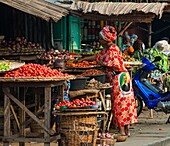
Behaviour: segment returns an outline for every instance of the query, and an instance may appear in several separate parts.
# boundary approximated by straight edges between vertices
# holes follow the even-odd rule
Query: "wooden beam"
[[[146,23],[153,21],[156,16],[155,14],[149,13],[145,14],[143,13],[135,13],[123,15],[117,15],[119,16],[111,15],[112,16],[98,14],[96,13],[97,14],[91,13],[85,13],[85,14],[80,12],[80,14],[78,14],[74,12],[73,15],[84,19],[95,20],[108,20],[112,21],[127,22],[148,22]]]
[[[9,97],[5,94],[4,95],[4,136],[10,137],[10,101]],[[4,142],[4,146],[9,146],[9,142]],[[10,88],[8,88],[3,89],[7,92],[11,91],[8,89]]]
[[[14,102],[22,109],[34,120],[46,131],[50,134],[53,135],[55,132],[52,130],[46,127],[47,126],[42,123],[41,122],[29,109],[25,106],[17,99],[11,94],[9,92],[6,88],[3,88],[3,91],[6,97],[7,96],[8,97]]]
[[[122,29],[118,34],[118,36],[122,36],[123,34],[127,29],[133,22],[129,22],[129,24],[128,22],[124,28],[122,28]]]
[[[14,118],[16,122],[19,129],[20,131],[20,124],[15,112],[13,107],[14,106],[10,105],[11,110],[14,116]]]

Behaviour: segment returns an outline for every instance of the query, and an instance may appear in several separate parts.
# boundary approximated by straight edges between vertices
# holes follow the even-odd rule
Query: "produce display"
[[[16,39],[12,40],[13,39],[8,40],[4,38],[0,43],[0,52],[1,54],[8,53],[32,53],[36,54],[39,53],[44,52],[44,50],[40,44],[36,43],[28,42],[26,38],[22,37],[16,37]]]
[[[101,50],[93,50],[92,52],[88,52],[85,54],[92,55],[97,54],[101,52]]]
[[[103,71],[95,69],[89,69],[85,71],[81,74],[78,76],[89,76],[96,75],[105,74]]]
[[[60,109],[71,108],[84,108],[89,107],[89,108],[96,105],[96,102],[95,102],[91,100],[90,99],[90,98],[85,99],[83,98],[79,99],[76,99],[72,101],[71,102],[67,100],[62,102],[60,102],[54,105],[54,110]]]
[[[64,74],[58,71],[59,70],[52,69],[48,67],[47,67],[44,65],[29,63],[30,64],[26,64],[15,70],[8,72],[3,76],[5,77],[10,78],[12,77],[13,79],[13,77],[18,78],[22,78],[26,77],[24,78],[37,77],[63,77],[68,76],[68,74]]]
[[[10,69],[10,63],[11,62],[7,63],[0,62],[0,71],[5,71],[9,69]]]
[[[104,83],[104,84],[99,81],[98,81],[93,78],[93,80],[92,78],[89,82],[88,80],[85,88],[93,89],[106,88],[111,86],[110,83]]]
[[[14,60],[0,60],[0,73],[4,73],[10,71],[11,71],[20,67],[24,65],[25,63],[25,62]]]
[[[75,62],[68,62],[66,63],[66,67],[87,67],[97,65],[97,62],[95,61],[90,62],[86,61],[82,61],[84,62],[73,63]]]
[[[96,137],[101,138],[109,138],[114,139],[114,135],[107,133],[98,133],[98,136]]]
[[[134,58],[129,55],[125,53],[122,53],[123,57],[123,60],[128,62],[132,62],[135,61],[135,58]]]

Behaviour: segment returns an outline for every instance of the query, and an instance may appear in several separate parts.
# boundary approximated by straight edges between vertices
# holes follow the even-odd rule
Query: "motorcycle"
[[[137,105],[137,113],[138,117],[141,113],[144,105],[148,107],[148,109],[153,109],[156,111],[161,111],[167,114],[170,113],[170,92],[165,92],[159,88],[149,81],[148,76],[151,71],[158,69],[156,65],[155,64],[156,62],[161,60],[162,58],[159,56],[157,56],[152,62],[146,58],[143,58],[142,61],[143,65],[144,64],[134,75],[132,82],[133,87]],[[168,122],[170,122],[170,116],[167,121]]]

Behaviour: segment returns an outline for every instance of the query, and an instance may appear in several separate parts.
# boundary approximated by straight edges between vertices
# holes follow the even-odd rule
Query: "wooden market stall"
[[[61,87],[60,88],[60,96],[63,97],[63,90],[64,82],[67,80],[73,79],[75,77],[71,76],[67,76],[69,77],[57,78],[52,78],[54,77],[48,78],[0,78],[0,81],[4,95],[4,136],[2,137],[3,143],[4,141],[4,146],[9,146],[10,141],[11,142],[18,142],[23,145],[27,142],[40,142],[44,143],[45,146],[50,146],[50,142],[55,141],[60,139],[60,135],[56,135],[54,130],[51,129],[51,100],[52,87],[57,86]],[[26,101],[26,90],[23,90],[30,87],[34,87],[36,91],[38,87],[39,88],[42,88],[44,93],[44,97],[41,97],[44,102],[44,105],[40,105],[42,106],[34,113],[28,109],[27,105],[29,105]],[[44,136],[40,138],[35,136],[36,137],[28,137],[24,131],[28,121],[30,122],[30,118],[26,118],[26,114],[31,118],[38,123],[38,124],[44,131]],[[15,117],[18,123],[19,127],[19,133],[15,133],[14,135],[11,135],[10,117],[11,113],[10,107],[14,104],[11,103],[15,103],[21,110],[20,115],[16,117]],[[37,116],[37,112],[41,112],[38,110],[42,109],[43,106],[44,108],[44,122],[43,124]],[[21,96],[20,97],[16,97],[11,91],[12,87],[19,88],[20,88],[20,92],[24,93],[19,95]],[[15,113],[14,110],[13,113]]]
[[[69,13],[67,9],[60,6],[43,0],[44,1],[36,1],[32,0],[28,2],[27,0],[17,0],[11,1],[1,0],[0,3],[0,15],[1,19],[0,24],[0,41],[2,41],[2,43],[0,43],[0,58],[20,60],[29,61],[29,60],[34,61],[36,60],[37,55],[39,55],[45,51],[51,49],[52,45],[52,35],[51,28],[52,22],[57,22]]]
[[[132,24],[133,23],[137,22],[141,23],[143,22],[148,24],[148,29],[147,27],[148,33],[148,47],[151,47],[151,35],[152,29],[151,22],[156,19],[161,19],[165,12],[168,12],[169,4],[164,2],[160,3],[148,3],[122,2],[92,2],[80,1],[76,1],[72,3],[71,8],[71,14],[75,16],[80,17],[83,19],[92,20],[96,20],[113,21],[114,23],[114,27],[116,28],[118,37],[117,42],[118,40],[118,46],[120,46],[121,42],[120,38],[123,34]]]

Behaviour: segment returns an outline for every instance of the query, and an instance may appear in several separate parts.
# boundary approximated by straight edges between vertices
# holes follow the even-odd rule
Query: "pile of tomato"
[[[18,70],[11,71],[5,74],[4,77],[9,77],[7,78],[12,77],[63,77],[68,76],[68,74],[64,74],[58,71],[59,70],[52,69],[44,65],[29,63],[30,64],[26,64],[17,69]]]
[[[86,61],[82,61],[84,62],[72,63],[67,63],[66,66],[71,67],[86,67],[94,65],[97,65],[97,62],[95,61],[90,62]]]
[[[87,76],[96,75],[105,74],[103,71],[95,69],[89,69],[85,71],[80,75],[83,76]]]
[[[62,106],[65,106],[69,108],[81,108],[89,106],[89,107],[97,104],[95,103],[97,102],[95,102],[91,100],[90,99],[90,98],[85,99],[83,98],[79,99],[76,99],[71,102],[70,101],[66,101],[60,102],[54,105],[56,106],[53,106],[57,109],[58,109]]]

